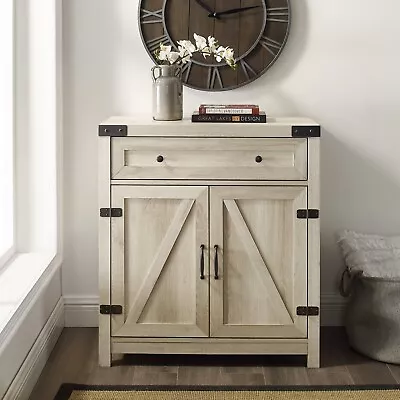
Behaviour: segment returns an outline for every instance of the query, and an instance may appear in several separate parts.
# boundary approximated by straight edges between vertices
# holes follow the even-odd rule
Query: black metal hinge
[[[301,138],[315,137],[319,137],[321,136],[321,132],[320,126],[292,126],[292,137]]]
[[[319,217],[319,210],[317,209],[298,209],[297,212],[297,218],[302,219],[318,219]]]
[[[99,128],[99,136],[122,137],[127,135],[127,125],[100,125]]]
[[[122,217],[122,208],[100,208],[100,217]]]
[[[298,306],[296,310],[296,314],[300,316],[318,316],[319,314],[319,307],[302,306]]]
[[[100,314],[111,315],[117,315],[122,314],[122,306],[120,305],[100,305]]]

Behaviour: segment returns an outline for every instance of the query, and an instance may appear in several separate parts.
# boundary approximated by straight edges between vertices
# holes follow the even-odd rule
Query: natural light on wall
[[[1,56],[0,67],[0,120],[2,124],[0,146],[0,269],[6,260],[12,254],[14,245],[14,152],[13,95],[14,86],[13,71],[13,0],[1,0],[0,9],[0,52]]]
[[[0,119],[1,123],[0,140],[0,352],[10,326],[14,326],[20,315],[17,310],[26,309],[37,292],[61,265],[61,189],[62,120],[61,116],[62,104],[61,38],[62,0],[0,0]],[[0,398],[2,398],[1,388],[2,382],[0,378]]]

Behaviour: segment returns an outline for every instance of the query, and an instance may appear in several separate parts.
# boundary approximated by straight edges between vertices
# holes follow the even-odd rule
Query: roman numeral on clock
[[[163,11],[162,9],[154,11],[150,11],[145,9],[141,9],[141,23],[143,24],[147,24],[162,23],[163,21]]]
[[[274,56],[276,56],[282,47],[282,43],[281,43],[270,38],[266,36],[262,36],[259,42],[261,46]]]
[[[288,23],[289,21],[289,11],[288,7],[278,7],[274,8],[267,8],[267,22],[271,22]]]
[[[171,45],[171,44],[167,35],[163,35],[156,38],[154,38],[146,42],[146,44],[150,52],[152,53],[159,48],[159,47],[161,43],[164,45]]]
[[[208,73],[207,84],[207,88],[210,89],[215,88],[215,82],[218,81],[220,89],[221,88],[223,88],[223,84],[220,73],[218,67],[209,67]]]
[[[244,59],[240,60],[240,63],[247,80],[249,80],[253,77],[257,75],[257,73]]]

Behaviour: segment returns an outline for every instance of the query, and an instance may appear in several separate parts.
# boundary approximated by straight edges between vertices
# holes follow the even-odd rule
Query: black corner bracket
[[[307,306],[298,306],[296,310],[296,314],[300,316],[318,316],[319,314],[319,307]]]
[[[100,208],[100,217],[122,217],[122,215],[123,213],[121,208]]]
[[[127,125],[99,125],[99,136],[120,137],[128,136],[127,135]]]
[[[320,126],[292,126],[292,137],[298,138],[319,137],[321,136],[321,132]]]
[[[120,305],[100,305],[100,314],[107,315],[114,315],[112,314],[118,315],[122,314],[122,306]]]
[[[297,210],[297,218],[300,219],[318,219],[319,217],[319,210],[317,209],[301,209]]]

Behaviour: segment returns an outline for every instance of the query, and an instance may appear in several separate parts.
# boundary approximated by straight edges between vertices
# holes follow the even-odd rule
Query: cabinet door
[[[209,269],[208,246],[208,187],[114,186],[112,190],[112,207],[122,208],[123,213],[122,217],[112,219],[111,230],[112,234],[111,291],[112,304],[123,305],[123,315],[112,315],[112,336],[190,337],[209,336]],[[201,245],[205,245],[204,252],[204,279],[200,278]]]
[[[292,337],[301,338],[307,336],[307,317],[296,315],[296,306],[307,305],[307,219],[297,219],[297,209],[307,208],[307,188],[298,186],[272,187],[211,187],[210,225],[211,229],[210,246],[212,250],[210,268],[214,268],[216,255],[218,259],[219,278],[215,279],[211,270],[210,285],[210,335],[214,337]],[[213,251],[216,244],[217,252]]]

